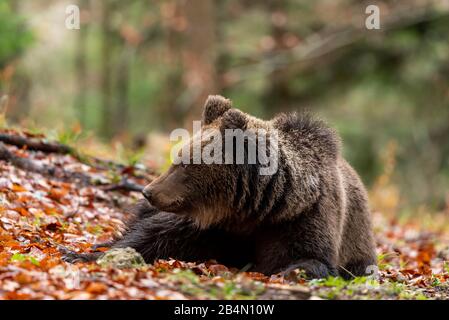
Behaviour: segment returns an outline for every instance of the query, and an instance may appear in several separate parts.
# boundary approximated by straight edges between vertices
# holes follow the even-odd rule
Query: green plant
[[[37,266],[41,265],[40,264],[38,260],[34,257],[30,255],[27,255],[19,253],[15,253],[11,258],[10,261],[13,262],[20,262],[29,261],[33,264]]]
[[[14,14],[9,1],[2,0],[0,3],[0,69],[4,68],[8,63],[22,53],[26,47],[32,43],[33,39],[32,34],[25,25],[22,17]]]

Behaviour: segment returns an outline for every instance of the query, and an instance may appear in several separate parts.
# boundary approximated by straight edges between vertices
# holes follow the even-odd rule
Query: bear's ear
[[[230,100],[218,95],[210,95],[207,99],[204,107],[203,114],[202,118],[203,124],[207,125],[211,123],[215,120],[222,116],[224,113],[232,108],[232,103]]]
[[[247,115],[241,111],[237,109],[232,109],[227,112],[226,113],[221,120],[221,129],[239,129],[246,130],[248,119]]]

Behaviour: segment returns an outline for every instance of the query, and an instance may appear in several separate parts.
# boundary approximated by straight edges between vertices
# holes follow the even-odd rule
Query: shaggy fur
[[[170,258],[200,261],[211,259],[239,267],[252,263],[252,270],[268,274],[287,271],[298,268],[304,269],[309,277],[317,278],[340,274],[344,276],[363,275],[367,267],[376,264],[376,256],[366,192],[357,174],[342,157],[340,151],[340,140],[337,134],[323,123],[308,116],[293,114],[282,114],[270,121],[260,120],[233,108],[230,101],[218,96],[211,96],[206,103],[203,115],[203,129],[230,129],[255,130],[262,128],[272,135],[277,133],[279,144],[279,164],[277,172],[270,176],[259,175],[259,164],[234,164],[230,165],[208,164],[174,165],[145,189],[144,194],[149,202],[142,202],[138,207],[136,217],[122,238],[113,243],[112,247],[132,247],[142,254],[145,260],[150,263],[159,258]],[[96,259],[99,254],[81,255],[67,254],[67,261]]]

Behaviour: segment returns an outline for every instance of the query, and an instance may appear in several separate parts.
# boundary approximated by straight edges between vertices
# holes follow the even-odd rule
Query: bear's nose
[[[151,203],[153,198],[153,194],[152,189],[153,188],[147,187],[146,186],[142,192],[143,196]]]

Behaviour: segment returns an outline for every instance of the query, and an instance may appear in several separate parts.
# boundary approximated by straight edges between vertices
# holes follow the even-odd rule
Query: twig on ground
[[[66,154],[70,154],[78,160],[88,165],[97,169],[115,169],[119,171],[125,170],[127,166],[123,164],[108,160],[101,159],[96,157],[84,155],[80,153],[73,147],[53,141],[47,141],[43,139],[32,137],[27,137],[18,133],[0,132],[0,142],[33,151],[40,151],[46,153]],[[150,170],[146,167],[140,171],[145,171],[146,174],[151,175],[155,174]],[[139,178],[142,176],[135,176]]]
[[[0,160],[8,161],[16,167],[28,171],[39,173],[47,176],[51,176],[55,174],[55,169],[44,166],[39,165],[28,159],[20,157],[16,155],[10,151],[8,149],[3,142],[0,142]]]
[[[102,189],[106,191],[129,191],[142,192],[144,188],[144,186],[142,185],[136,184],[129,181],[125,179],[121,179],[123,180],[119,183],[115,184],[111,184],[104,187]]]
[[[108,191],[122,190],[125,191],[135,191],[139,192],[143,190],[144,186],[142,185],[136,184],[124,179],[118,184],[111,184],[99,182],[87,175],[80,172],[72,172],[64,170],[63,169],[46,165],[40,165],[29,159],[18,156],[9,150],[4,143],[0,141],[0,160],[8,161],[17,168],[27,171],[38,173],[50,178],[65,181],[75,181],[84,186],[93,185],[100,186],[104,186],[103,190]]]
[[[29,150],[37,151],[41,151],[47,153],[71,154],[75,151],[69,146],[61,144],[54,142],[47,142],[40,139],[34,138],[29,138],[19,135],[3,133],[0,133],[0,141],[10,145],[14,145],[20,148],[26,147]]]

